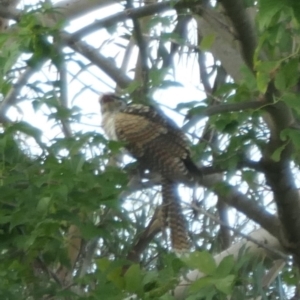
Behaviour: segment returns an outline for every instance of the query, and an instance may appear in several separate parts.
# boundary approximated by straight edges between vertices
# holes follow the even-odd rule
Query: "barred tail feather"
[[[164,215],[167,216],[167,223],[170,229],[171,235],[171,241],[173,250],[178,253],[184,252],[190,250],[190,245],[188,236],[184,217],[182,213],[182,209],[180,204],[180,200],[177,189],[177,184],[171,181],[164,179],[162,183],[162,196],[164,208],[165,210]]]

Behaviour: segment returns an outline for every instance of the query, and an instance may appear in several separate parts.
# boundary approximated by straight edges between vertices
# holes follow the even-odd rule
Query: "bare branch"
[[[260,225],[274,236],[279,238],[280,232],[280,224],[278,218],[268,212],[262,207],[256,203],[248,199],[245,195],[240,192],[235,188],[223,182],[222,179],[217,176],[207,176],[199,180],[199,183],[211,190],[221,199],[228,204],[232,206]]]
[[[58,98],[62,107],[66,109],[68,108],[68,92],[67,71],[67,66],[66,66],[64,54],[61,46],[58,45],[57,50],[58,48],[58,54],[59,56],[57,66],[59,74],[59,88],[60,94]],[[72,136],[72,132],[69,120],[61,118],[61,122],[63,130],[65,137],[70,137]]]
[[[0,4],[0,17],[5,19],[9,19],[13,20],[18,21],[20,17],[21,11],[14,8],[8,7],[4,5]]]
[[[220,199],[222,201],[235,208],[239,211],[243,213],[249,218],[257,223],[273,235],[279,238],[280,232],[280,223],[278,218],[265,210],[263,207],[252,201],[234,187],[230,185],[223,182],[223,177],[219,175],[204,175],[200,171],[197,178],[197,182],[202,186],[207,188],[217,195]],[[125,197],[134,192],[142,189],[146,187],[148,188],[161,183],[161,180],[158,174],[151,173],[151,178],[149,177],[147,182],[142,182],[140,178],[134,177],[128,190],[123,192],[120,196],[121,198]],[[185,184],[194,186],[195,183],[186,183]]]
[[[122,72],[113,64],[98,51],[84,42],[76,42],[73,37],[74,36],[69,34],[65,33],[60,35],[63,41],[71,48],[90,60],[90,61],[101,69],[117,83],[120,87],[125,88],[132,82],[131,79]]]

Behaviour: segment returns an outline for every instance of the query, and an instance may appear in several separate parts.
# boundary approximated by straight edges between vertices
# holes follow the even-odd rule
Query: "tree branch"
[[[142,87],[141,92],[142,96],[146,97],[148,93],[149,74],[148,57],[148,47],[143,35],[142,29],[139,21],[136,17],[132,17],[132,20],[134,28],[134,36],[139,49],[139,59],[141,70]],[[131,0],[127,0],[127,7],[128,9],[132,9],[134,8]],[[138,73],[136,69],[136,74]]]
[[[266,110],[268,115],[265,119],[270,131],[270,139],[268,144],[263,153],[262,163],[265,169],[264,172],[267,182],[270,186],[273,192],[275,201],[277,205],[279,218],[281,222],[281,226],[283,235],[281,237],[283,244],[291,250],[295,255],[298,266],[300,266],[300,255],[298,250],[300,243],[300,195],[295,183],[295,179],[291,169],[291,161],[293,146],[291,141],[282,141],[281,136],[282,130],[289,128],[295,123],[292,111],[284,102],[280,101],[274,103],[274,98],[278,93],[275,88],[273,82],[270,82],[264,99],[273,105],[266,106]],[[282,149],[277,160],[273,159],[273,155],[281,146]]]
[[[203,8],[194,16],[197,23],[198,31],[198,41],[201,41],[202,38],[206,36],[214,36],[214,41],[209,51],[211,52],[216,59],[220,60],[222,65],[225,69],[228,74],[237,82],[241,81],[242,75],[241,68],[244,64],[244,62],[240,52],[238,44],[235,37],[230,30],[230,25],[228,21],[224,16],[224,15],[211,8],[207,7],[208,8]]]
[[[57,45],[58,53],[59,56],[57,65],[59,76],[59,88],[60,94],[58,97],[60,104],[63,108],[68,109],[68,91],[67,70],[67,66],[66,66],[64,53],[59,41],[57,41]],[[69,120],[66,118],[60,118],[60,122],[61,122],[64,135],[68,138],[72,137],[72,132]]]
[[[0,17],[5,19],[9,19],[13,20],[18,21],[21,15],[21,11],[14,8],[8,7],[4,5],[0,4]]]
[[[60,35],[62,40],[65,44],[85,57],[90,60],[90,61],[101,69],[109,76],[122,88],[128,87],[132,80],[122,72],[120,70],[98,51],[84,42],[81,42],[74,40],[73,35],[68,34],[64,33]]]
[[[108,28],[115,25],[116,23],[125,21],[130,18],[135,19],[155,14],[160,13],[173,9],[174,1],[166,1],[135,8],[131,8],[115,14],[94,22],[79,30],[74,33],[73,34],[74,41],[82,39],[85,36],[93,32],[102,28]]]
[[[196,179],[199,184],[200,185],[207,188],[217,195],[221,200],[230,205],[236,209],[240,212],[244,213],[247,217],[257,223],[273,235],[279,239],[280,232],[279,228],[280,224],[279,219],[275,216],[268,212],[261,206],[247,198],[248,197],[240,192],[234,187],[228,184],[225,184],[222,179],[222,176],[218,175],[205,175],[200,171]],[[152,186],[161,184],[161,179],[159,175],[151,172],[152,173],[146,174],[152,176],[147,178],[148,180],[146,183],[141,181],[141,178],[133,177],[134,179],[128,189],[129,190],[124,191],[120,197],[123,198],[128,196],[134,192],[145,188],[145,186],[148,188],[153,187]],[[195,185],[195,183],[187,182],[182,182],[188,186]]]
[[[58,2],[53,5],[54,11],[58,11],[58,12],[55,16],[55,20],[57,21],[62,20],[69,21],[82,16],[88,13],[104,7],[113,5],[118,3],[122,6],[122,1],[120,0],[87,0],[89,1],[81,0],[63,0]]]
[[[269,232],[275,237],[279,238],[280,232],[280,224],[278,218],[266,211],[264,208],[253,201],[249,200],[247,197],[232,186],[223,182],[218,176],[207,176],[199,179],[199,183],[205,187],[213,191],[220,199],[238,210],[238,211],[243,213],[249,218],[257,223]]]
[[[141,254],[146,248],[153,239],[162,229],[164,224],[162,224],[161,220],[164,219],[160,216],[163,212],[162,211],[162,207],[160,206],[156,208],[156,209],[151,220],[148,225],[142,233],[141,233],[136,242],[129,252],[127,256],[127,259],[133,262],[139,263],[140,259]]]
[[[228,103],[217,105],[207,107],[206,109],[202,111],[200,115],[196,115],[191,118],[182,128],[183,131],[186,132],[198,122],[203,118],[218,114],[225,113],[233,112],[242,111],[249,109],[258,110],[263,108],[268,105],[271,105],[267,102],[263,101],[248,101],[250,102],[232,103]]]
[[[221,2],[226,11],[226,12],[233,24],[236,32],[237,32],[239,41],[241,42],[242,52],[245,61],[250,69],[253,70],[253,59],[255,48],[256,50],[257,40],[256,33],[254,29],[254,25],[247,12],[243,1],[239,0],[222,0]]]

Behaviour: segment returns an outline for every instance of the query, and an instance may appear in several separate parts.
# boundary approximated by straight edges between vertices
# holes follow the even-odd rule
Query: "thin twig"
[[[40,255],[36,258],[42,269],[52,277],[55,281],[57,283],[61,286],[62,286],[62,283],[58,276],[50,269],[48,267],[44,261],[41,255]]]
[[[58,98],[62,107],[66,109],[68,109],[68,96],[67,69],[64,54],[62,47],[58,45],[59,57],[59,62],[57,68],[58,68],[59,76],[59,87],[60,95]],[[65,137],[70,138],[72,135],[72,133],[70,125],[69,120],[68,120],[61,118],[61,122],[63,131]]]
[[[30,78],[37,70],[41,68],[45,61],[43,59],[38,65],[33,68],[28,66],[18,79],[17,81],[9,91],[5,97],[0,103],[0,115],[3,116],[5,115],[8,109],[12,104],[16,104],[18,102],[17,98],[21,90],[27,83]]]
[[[101,54],[98,50],[84,42],[76,42],[76,39],[74,39],[72,34],[62,33],[60,36],[63,42],[71,48],[77,52],[81,54],[88,59],[95,65],[101,69],[110,77],[122,88],[128,87],[132,80],[126,75],[109,60]]]
[[[138,20],[136,16],[132,16],[132,20],[134,28],[134,35],[140,52],[139,55],[141,65],[142,81],[143,82],[142,87],[142,95],[146,96],[148,93],[149,70],[148,61],[148,47],[143,35],[142,29]],[[127,0],[127,7],[128,9],[132,9],[134,8],[131,0]]]

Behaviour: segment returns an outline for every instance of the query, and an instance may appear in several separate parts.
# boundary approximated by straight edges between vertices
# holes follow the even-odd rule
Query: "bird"
[[[109,139],[123,142],[125,148],[131,156],[135,158],[142,168],[157,173],[161,176],[162,194],[164,223],[170,228],[171,244],[174,251],[178,253],[184,252],[190,250],[190,243],[177,189],[179,183],[189,182],[193,181],[193,177],[199,170],[191,158],[189,140],[176,124],[159,110],[151,106],[140,104],[129,104],[128,106],[122,98],[113,93],[101,94],[99,101],[101,107],[102,123],[102,128]]]

